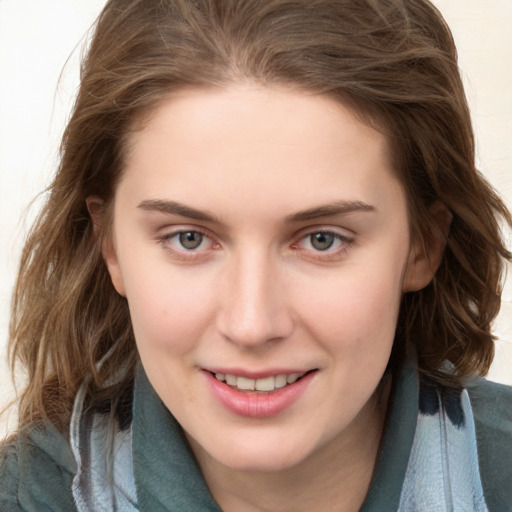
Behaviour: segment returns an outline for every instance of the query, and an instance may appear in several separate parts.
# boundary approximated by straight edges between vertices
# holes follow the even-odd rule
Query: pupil
[[[180,243],[184,248],[189,249],[196,249],[202,243],[203,237],[200,233],[194,232],[184,232],[186,233],[181,233],[179,237]]]
[[[333,245],[334,241],[334,236],[330,234],[326,233],[316,233],[311,236],[311,243],[314,248],[320,251],[323,251],[328,249]]]

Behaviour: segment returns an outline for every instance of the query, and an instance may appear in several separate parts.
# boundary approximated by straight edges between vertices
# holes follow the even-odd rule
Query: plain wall
[[[29,202],[47,185],[56,166],[59,141],[78,83],[78,67],[81,40],[103,5],[104,0],[1,0],[0,5],[0,405],[5,404],[13,392],[5,361],[9,304],[24,235],[36,208],[28,209]],[[452,29],[459,49],[461,69],[464,75],[476,132],[479,166],[512,207],[512,153],[510,146],[512,139],[512,30],[512,0],[436,0],[435,4],[440,8]],[[490,375],[491,379],[512,384],[512,286],[509,278],[506,287],[502,311],[494,329],[499,338],[496,361]]]

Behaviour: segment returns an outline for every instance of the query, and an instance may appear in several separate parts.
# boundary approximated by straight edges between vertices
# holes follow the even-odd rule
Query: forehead
[[[362,121],[347,107],[329,97],[282,88],[243,85],[227,89],[185,90],[173,95],[160,104],[146,119],[142,127],[131,134],[126,168],[120,187],[128,187],[135,194],[152,198],[171,193],[173,199],[193,201],[201,195],[220,207],[227,207],[231,198],[243,196],[251,201],[252,206],[277,204],[284,209],[296,209],[299,202],[303,209],[324,202],[343,200],[374,202],[384,199],[391,200],[383,191],[399,196],[402,192],[392,168],[388,142],[385,136]]]

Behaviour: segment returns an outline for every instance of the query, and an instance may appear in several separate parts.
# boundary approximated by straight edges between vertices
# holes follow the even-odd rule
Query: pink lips
[[[218,401],[232,413],[242,416],[254,418],[265,418],[277,415],[295,403],[303,394],[316,373],[311,371],[294,383],[280,389],[275,390],[266,394],[250,393],[237,390],[218,380],[210,372],[205,371],[206,378],[213,394]]]

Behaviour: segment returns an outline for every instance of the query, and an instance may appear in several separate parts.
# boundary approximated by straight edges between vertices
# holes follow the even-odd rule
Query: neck
[[[291,510],[297,512],[335,510],[342,512],[357,512],[363,503],[369,488],[377,457],[384,426],[390,386],[386,380],[352,422],[344,431],[296,466],[273,472],[253,472],[233,470],[219,463],[202,450],[194,441],[190,440],[191,445],[212,495],[224,512],[283,512]]]

